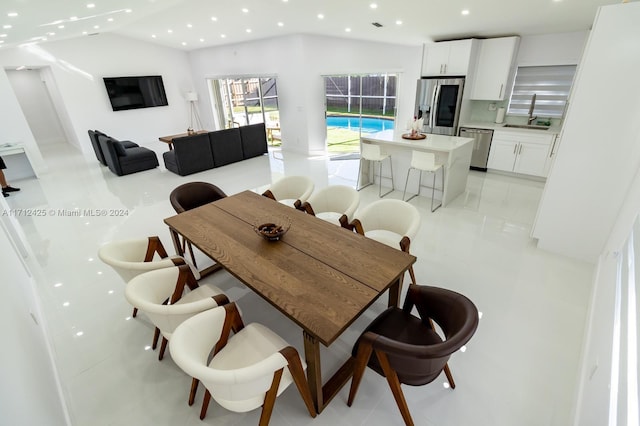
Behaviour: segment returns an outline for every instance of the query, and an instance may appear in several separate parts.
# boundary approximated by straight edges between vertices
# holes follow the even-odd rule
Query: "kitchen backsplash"
[[[508,109],[508,100],[499,102],[495,101],[475,101],[471,101],[471,112],[469,117],[471,122],[495,122],[498,107]],[[505,117],[505,122],[513,124],[526,124],[527,120],[527,116],[515,116],[507,114]],[[550,120],[552,126],[560,125],[561,119],[551,118]],[[495,104],[495,110],[489,110],[490,104]],[[538,117],[539,120],[547,120],[547,117]]]

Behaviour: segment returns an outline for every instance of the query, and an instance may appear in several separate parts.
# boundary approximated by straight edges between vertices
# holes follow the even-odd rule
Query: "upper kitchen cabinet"
[[[471,90],[470,99],[475,100],[490,100],[501,101],[505,99],[509,88],[510,79],[513,75],[512,71],[516,56],[519,42],[519,37],[516,36],[512,37],[508,37],[480,40],[477,58],[477,62]]]
[[[422,76],[466,76],[469,68],[470,62],[477,40],[473,39],[451,41],[434,43],[424,45],[423,61],[422,66]]]

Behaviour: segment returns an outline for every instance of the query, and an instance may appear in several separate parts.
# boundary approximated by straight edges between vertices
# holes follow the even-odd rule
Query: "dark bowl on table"
[[[261,236],[265,239],[269,241],[277,241],[281,239],[286,233],[289,230],[291,223],[290,219],[286,218],[278,218],[274,220],[267,220],[258,224],[254,226],[254,229],[257,234]]]

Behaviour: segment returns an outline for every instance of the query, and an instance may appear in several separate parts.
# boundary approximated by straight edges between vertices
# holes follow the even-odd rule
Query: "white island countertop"
[[[406,180],[406,175],[411,163],[412,150],[431,152],[435,153],[436,163],[443,164],[444,176],[444,189],[440,185],[436,189],[435,198],[442,199],[444,207],[465,191],[474,143],[474,139],[451,136],[427,134],[425,139],[415,140],[403,139],[400,134],[395,135],[393,130],[387,130],[376,133],[361,136],[361,143],[367,143],[381,145],[383,150],[391,155],[393,166],[395,182],[394,189],[404,191],[404,184]],[[362,168],[359,178],[361,182],[375,182],[376,178],[374,169],[370,173],[366,168]],[[408,192],[417,192],[417,180],[411,182]]]
[[[469,143],[473,142],[474,138],[466,138],[451,136],[427,134],[425,139],[415,140],[405,139],[400,136],[394,136],[394,130],[387,130],[362,136],[362,139],[376,143],[400,146],[428,151],[449,152],[453,151]]]

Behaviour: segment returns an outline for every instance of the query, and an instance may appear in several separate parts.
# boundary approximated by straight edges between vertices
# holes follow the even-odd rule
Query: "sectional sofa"
[[[183,176],[218,167],[246,159],[262,155],[268,152],[265,125],[262,123],[199,134],[174,139],[172,143],[173,149],[162,154],[167,169],[179,175]]]

